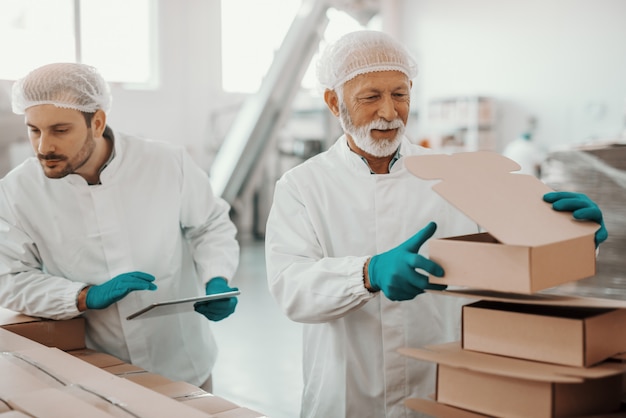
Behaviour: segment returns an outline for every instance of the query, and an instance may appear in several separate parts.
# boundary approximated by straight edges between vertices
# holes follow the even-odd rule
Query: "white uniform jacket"
[[[273,296],[289,318],[304,323],[303,360],[304,386],[301,416],[323,418],[350,417],[371,418],[415,416],[402,404],[407,397],[426,397],[434,392],[434,365],[402,356],[395,351],[401,347],[418,347],[458,340],[462,299],[423,293],[411,301],[392,302],[381,293],[370,293],[363,284],[363,265],[368,257],[388,250],[400,244],[432,221],[437,223],[436,237],[479,232],[477,226],[430,189],[434,182],[421,180],[407,171],[401,158],[394,164],[389,174],[373,175],[363,160],[349,148],[343,135],[328,151],[314,157],[285,173],[277,183],[266,231],[266,258],[269,288]],[[433,152],[408,142],[404,137],[400,150],[402,156]],[[428,241],[419,252],[426,257]]]
[[[0,180],[0,305],[25,314],[56,319],[66,319],[81,315],[76,306],[77,294],[84,286],[101,284],[122,273],[142,271],[156,276],[157,291],[135,291],[106,309],[85,311],[87,347],[107,353],[174,380],[183,380],[199,386],[208,378],[218,353],[208,319],[196,312],[147,319],[125,320],[129,314],[153,302],[182,297],[205,295],[204,283],[216,276],[233,277],[239,259],[239,246],[235,238],[236,229],[229,217],[229,204],[213,195],[208,176],[191,159],[181,146],[115,134],[115,157],[102,172],[100,185],[88,185],[82,177],[72,174],[60,179],[50,179],[45,176],[36,157],[29,158]]]

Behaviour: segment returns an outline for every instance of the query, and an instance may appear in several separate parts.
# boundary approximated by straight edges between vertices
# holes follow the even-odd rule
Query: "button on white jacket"
[[[30,315],[59,319],[77,317],[76,295],[87,284],[98,285],[124,272],[142,271],[156,276],[157,291],[136,291],[104,310],[88,310],[84,313],[87,323],[87,347],[102,351],[174,380],[183,380],[199,386],[208,378],[217,354],[208,319],[198,313],[190,313],[140,320],[126,321],[128,315],[152,302],[204,294],[204,283],[215,276],[232,277],[237,266],[240,249],[235,238],[236,228],[229,218],[227,202],[213,196],[208,177],[182,148],[171,144],[134,138],[116,134],[114,143],[116,156],[101,174],[101,185],[89,186],[82,177],[73,174],[61,179],[46,179],[36,158],[30,158],[0,180],[0,305]]]
[[[341,137],[328,151],[310,159],[286,173],[276,184],[274,199],[266,227],[266,257],[269,288],[273,296],[289,318],[304,323],[304,390],[302,404],[302,417],[396,417],[415,416],[403,403],[407,397],[426,397],[434,392],[434,364],[407,358],[395,352],[400,347],[415,347],[457,340],[459,336],[460,305],[468,301],[454,297],[423,294],[410,301],[392,302],[381,293],[371,294],[363,285],[363,265],[368,257],[388,250],[400,244],[432,221],[439,225],[434,238],[478,232],[478,226],[446,202],[430,189],[434,182],[419,179],[408,172],[400,158],[389,174],[373,175],[358,155],[349,150],[345,136]],[[403,156],[432,152],[412,144],[405,137],[400,150]],[[419,252],[427,256],[428,241]]]

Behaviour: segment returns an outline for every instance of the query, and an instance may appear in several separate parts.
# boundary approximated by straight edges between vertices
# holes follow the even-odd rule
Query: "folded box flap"
[[[550,204],[543,201],[543,195],[553,190],[532,175],[511,173],[521,168],[517,163],[495,152],[487,151],[478,151],[453,154],[438,154],[409,156],[404,159],[404,164],[411,173],[420,178],[427,180],[442,179],[432,187],[440,195],[503,243],[510,245],[539,246],[572,239],[594,234],[599,227],[596,223],[574,220],[570,212],[558,212],[552,209]]]
[[[591,367],[584,368],[558,365],[471,351],[462,349],[460,342],[454,342],[430,346],[423,348],[401,348],[397,351],[402,355],[445,365],[495,375],[512,377],[535,381],[539,381],[559,383],[581,383],[586,379],[591,379],[607,377],[626,372],[626,363],[617,363],[607,362]]]

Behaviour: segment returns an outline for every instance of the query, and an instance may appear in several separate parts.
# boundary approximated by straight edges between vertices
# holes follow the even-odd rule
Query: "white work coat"
[[[364,161],[349,149],[344,135],[328,151],[314,157],[285,173],[277,183],[266,231],[266,259],[269,287],[273,296],[289,318],[304,323],[303,358],[304,385],[301,417],[370,417],[374,418],[416,416],[402,403],[409,397],[426,397],[434,392],[434,364],[402,356],[395,351],[401,347],[421,347],[425,345],[454,341],[459,338],[460,306],[468,300],[424,293],[409,301],[397,302],[388,300],[382,292],[371,294],[363,285],[363,266],[368,257],[388,250],[402,243],[432,221],[437,223],[436,237],[479,232],[477,226],[430,189],[434,182],[421,180],[408,172],[401,158],[393,165],[390,174],[373,175]],[[399,150],[403,156],[433,152],[410,143],[405,137]],[[427,243],[419,252],[427,257]]]
[[[148,319],[126,320],[128,315],[153,302],[205,294],[204,283],[215,276],[232,277],[238,264],[239,246],[235,238],[236,229],[229,217],[229,205],[212,194],[208,175],[197,166],[183,148],[163,142],[151,141],[115,134],[115,157],[102,172],[100,185],[88,185],[82,177],[72,174],[60,179],[50,179],[45,176],[36,157],[28,159],[0,180],[0,306],[26,314],[55,319],[67,319],[80,315],[76,305],[77,294],[84,286],[101,284],[122,273],[142,271],[156,276],[157,291],[134,291],[117,303],[103,310],[85,311],[87,347],[107,353],[173,380],[183,380],[199,386],[209,377],[218,352],[206,317],[194,312]]]

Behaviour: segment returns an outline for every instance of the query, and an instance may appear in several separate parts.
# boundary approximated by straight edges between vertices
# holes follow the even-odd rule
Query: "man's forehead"
[[[370,72],[359,75],[345,83],[344,89],[360,90],[364,89],[391,88],[389,87],[395,88],[410,87],[410,80],[405,74],[399,71],[377,71],[375,72]]]
[[[42,104],[30,107],[25,110],[25,120],[26,124],[39,124],[52,125],[76,123],[76,121],[82,120],[82,114],[79,110],[58,107],[51,104]]]

